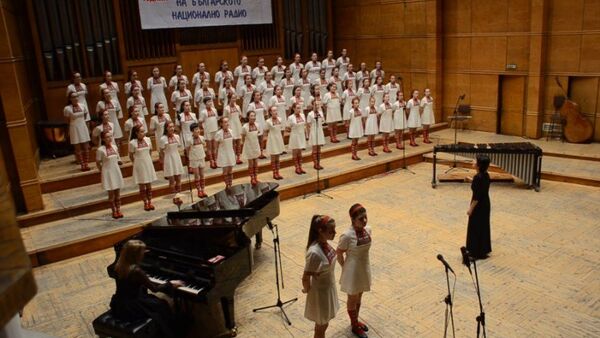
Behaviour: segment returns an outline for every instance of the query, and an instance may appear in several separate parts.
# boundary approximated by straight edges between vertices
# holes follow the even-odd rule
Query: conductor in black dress
[[[490,178],[487,171],[491,160],[487,156],[478,155],[474,166],[478,172],[474,177],[471,185],[472,195],[469,209],[467,213],[469,215],[466,244],[467,249],[472,257],[476,259],[485,259],[491,251],[490,216],[490,203],[489,194]]]

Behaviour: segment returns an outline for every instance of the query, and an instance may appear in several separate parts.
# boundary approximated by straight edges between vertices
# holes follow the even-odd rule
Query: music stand
[[[470,106],[462,106],[464,105],[459,106],[460,101],[464,100],[465,94],[462,95],[459,95],[459,96],[456,103],[453,114],[454,124],[454,145],[456,148],[457,144],[457,130],[458,112],[460,110],[465,110],[460,112],[466,112],[470,111]],[[456,152],[454,152],[453,157],[453,163],[452,165],[449,169],[445,171],[445,175],[446,174],[454,170],[461,170],[467,172],[469,171],[465,169],[457,167]]]
[[[311,193],[308,193],[303,196],[303,200],[313,195],[324,197],[331,199],[333,199],[333,197],[322,192],[322,191],[320,187],[320,163],[321,151],[320,149],[317,153],[317,161],[318,165],[316,170],[317,172],[316,186],[316,191]],[[315,122],[316,127],[314,128],[315,132],[315,139],[318,144],[319,139],[318,138],[319,134],[318,133],[318,128],[322,128],[319,123],[319,115],[318,111],[315,115]]]

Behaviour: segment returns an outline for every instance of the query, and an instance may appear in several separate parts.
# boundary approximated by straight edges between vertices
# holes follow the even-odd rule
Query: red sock
[[[348,309],[347,311],[350,319],[351,325],[352,327],[356,327],[358,324],[358,314],[357,310],[352,310]]]

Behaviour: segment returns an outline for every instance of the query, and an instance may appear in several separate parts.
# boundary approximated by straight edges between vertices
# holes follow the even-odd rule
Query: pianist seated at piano
[[[176,319],[167,301],[147,292],[148,291],[169,293],[174,289],[183,286],[184,282],[177,280],[166,281],[162,284],[153,283],[139,265],[143,258],[146,248],[144,242],[137,240],[129,240],[124,245],[116,262],[108,267],[109,276],[116,280],[116,292],[112,297],[110,304],[112,314],[115,318],[126,321],[135,321],[150,318],[156,323],[161,332],[161,337],[178,337],[183,335],[181,325],[176,325]]]

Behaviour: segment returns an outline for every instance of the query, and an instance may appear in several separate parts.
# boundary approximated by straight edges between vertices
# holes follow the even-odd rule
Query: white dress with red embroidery
[[[368,226],[361,231],[354,229],[352,226],[341,235],[338,245],[338,249],[346,252],[346,257],[345,262],[342,268],[342,272],[340,280],[341,290],[350,295],[354,295],[361,292],[370,291],[371,283],[371,273],[369,257],[369,252],[371,245],[371,228]]]
[[[266,106],[263,101],[259,101],[258,103],[256,102],[251,102],[248,106],[248,111],[254,111],[256,116],[256,123],[260,129],[261,131],[265,129],[265,121],[266,119],[265,114],[267,114],[267,111]]]
[[[72,83],[68,85],[66,93],[66,95],[68,99],[71,93],[75,93],[77,94],[78,102],[80,105],[84,106],[88,109],[88,113],[89,111],[89,107],[87,103],[86,96],[88,93],[87,86],[83,83],[78,84],[80,85],[76,85]],[[89,115],[89,114],[85,121],[89,121],[91,119]]]
[[[229,122],[230,130],[234,139],[240,139],[241,137],[242,124],[240,119],[241,111],[240,107],[236,104],[235,106],[227,105],[223,110],[223,117],[229,118]]]
[[[165,78],[161,76],[160,78],[149,77],[147,80],[147,88],[151,93],[151,103],[150,108],[153,114],[155,113],[155,104],[159,102],[162,103],[165,109],[168,109],[168,102],[166,98],[165,92],[167,85]]]
[[[191,93],[187,88],[183,92],[179,90],[176,90],[172,93],[171,98],[171,102],[175,105],[177,113],[178,112],[180,112],[182,107],[182,103],[184,102],[188,102],[192,103],[193,97]]]
[[[311,273],[311,286],[307,294],[304,317],[322,326],[334,318],[339,308],[339,302],[335,282],[335,276],[336,254],[335,249],[328,244],[324,245],[314,242],[307,250],[305,258],[305,267],[304,271]]]
[[[160,117],[157,115],[152,116],[151,120],[150,121],[150,129],[154,131],[155,139],[157,143],[164,134],[164,128],[165,124],[167,121],[171,121],[171,118],[169,114],[165,113]]]
[[[397,101],[397,94],[400,88],[399,84],[398,83],[392,84],[391,82],[385,85],[386,91],[389,95],[389,100],[391,104],[395,104]]]
[[[261,100],[268,105],[269,105],[274,94],[275,81],[271,80],[269,81],[263,81],[263,83],[259,86],[257,86],[257,90],[261,92],[262,94],[262,98]]]
[[[393,117],[394,123],[394,129],[397,130],[402,130],[406,128],[407,124],[406,116],[405,111],[406,103],[405,101],[399,102],[401,101],[397,101],[394,105],[394,119]]]
[[[352,107],[352,100],[356,97],[356,93],[353,88],[349,88],[344,91],[342,95],[343,105],[343,112],[342,116],[344,121],[347,121],[351,119]]]
[[[217,166],[222,168],[224,167],[233,166],[236,164],[236,160],[234,151],[233,146],[233,138],[230,129],[226,130],[221,129],[215,134],[215,139],[218,143]]]
[[[111,146],[100,146],[96,151],[96,160],[102,163],[101,180],[102,187],[106,191],[110,191],[123,188],[124,182],[119,164],[120,158],[118,150],[114,144],[109,145]]]
[[[340,97],[336,92],[333,96],[331,92],[328,92],[324,97],[322,102],[325,107],[326,105],[326,118],[325,123],[333,123],[338,122],[342,120],[341,109],[341,101]]]
[[[378,121],[378,117],[379,113],[376,107],[367,107],[366,110],[367,115],[367,119],[365,123],[365,132],[364,130],[365,135],[369,136],[370,135],[377,135],[379,132]]]
[[[101,139],[101,135],[104,131],[108,132],[113,133],[114,128],[114,126],[112,122],[107,122],[106,124],[102,123],[96,126],[92,132],[92,137],[94,144],[100,145],[102,140]],[[112,143],[116,143],[115,142],[114,134],[113,134]]]
[[[243,65],[238,65],[234,70],[233,75],[238,78],[237,79],[236,88],[238,91],[245,85],[245,76],[247,75],[251,75],[252,71],[251,67],[249,65],[241,66]]]
[[[131,118],[128,119],[124,124],[124,130],[126,134],[127,132],[127,140],[131,140],[132,136],[131,133],[133,129],[134,126],[143,127],[145,131],[149,131],[148,130],[145,119],[142,117],[138,117],[135,121]]]
[[[205,168],[205,158],[206,156],[204,146],[205,141],[203,136],[200,135],[198,138],[192,138],[189,154],[189,158],[190,162],[189,166],[192,168]]]
[[[190,129],[191,124],[199,122],[196,116],[194,113],[190,112],[189,114],[183,113],[179,114],[179,119],[176,120],[176,125],[180,127],[181,135],[185,139],[181,140],[187,145],[191,143],[192,133]]]
[[[362,120],[363,116],[361,115],[363,114],[360,108],[352,109],[352,107],[349,113],[351,116],[349,130],[349,137],[352,139],[357,139],[364,136],[364,132]]]
[[[379,111],[381,115],[379,123],[379,131],[383,133],[389,133],[394,131],[393,116],[394,106],[390,103],[387,104],[383,103],[379,106]]]
[[[126,106],[128,111],[131,106],[136,106],[139,110],[140,114],[144,116],[148,115],[148,110],[146,104],[145,98],[141,95],[137,97],[131,96],[127,99]]]
[[[272,77],[275,82],[275,83],[279,83],[284,76],[286,67],[285,65],[278,66],[276,65],[271,68]]]
[[[259,135],[263,135],[259,125],[255,123],[251,125],[249,123],[245,123],[242,128],[242,134],[244,137],[244,141],[242,155],[246,160],[256,159],[260,156],[260,152]]]
[[[282,129],[284,126],[280,119],[275,120],[271,118],[266,121],[266,123],[268,134],[266,148],[267,153],[270,155],[278,155],[282,153],[285,149],[282,133]]]
[[[290,115],[288,119],[288,125],[291,130],[289,137],[288,145],[290,149],[306,149],[306,138],[305,129],[306,121],[304,113],[300,113],[298,117],[294,114]]]
[[[316,114],[313,109],[307,115],[307,122],[310,126],[309,131],[309,140],[308,142],[310,146],[315,146],[319,145],[321,146],[325,144],[325,138],[323,130],[324,118],[324,113],[320,110]],[[318,119],[315,117],[318,116]]]
[[[113,136],[115,139],[119,139],[123,137],[122,130],[119,123],[119,119],[123,117],[122,113],[120,108],[114,100],[109,101],[111,102],[99,101],[96,107],[96,112],[99,116],[105,110],[107,110],[109,114],[110,120],[113,124]]]
[[[421,123],[424,125],[431,125],[435,124],[435,118],[433,110],[433,103],[434,101],[432,97],[426,97],[426,96],[422,98],[420,105],[423,110],[421,116]]]
[[[108,89],[112,100],[114,101],[119,110],[121,110],[121,107],[120,102],[118,97],[119,89],[118,83],[111,81],[110,85],[105,82],[99,85],[100,96],[103,98],[102,93],[104,89]],[[120,118],[122,117],[121,115]]]
[[[281,80],[280,85],[282,87],[283,93],[283,97],[285,98],[286,102],[290,102],[290,100],[293,95],[293,90],[296,83],[296,82],[293,78],[287,79],[285,78]]]
[[[63,112],[65,117],[69,119],[69,136],[71,144],[77,144],[89,142],[90,138],[89,131],[86,124],[86,116],[90,116],[88,112],[87,107],[79,104],[75,106],[71,105],[66,105]]]
[[[200,112],[199,120],[203,125],[204,132],[204,136],[208,141],[213,140],[215,135],[218,130],[218,114],[216,108],[212,107],[211,109],[205,109]]]
[[[409,111],[409,114],[407,123],[409,128],[420,128],[422,124],[421,122],[420,109],[420,104],[419,100],[411,99],[410,99],[407,104],[406,109],[410,110]]]
[[[179,150],[183,148],[179,135],[175,134],[171,138],[166,135],[162,136],[160,142],[160,149],[164,152],[163,165],[163,169],[164,177],[171,177],[175,175],[181,175],[184,171]]]
[[[276,95],[271,98],[269,106],[272,107],[272,106],[276,106],[277,107],[278,117],[281,121],[281,122],[284,126],[287,125],[287,102],[283,96],[278,97],[277,95]]]
[[[375,106],[378,107],[383,103],[383,97],[386,91],[386,89],[384,85],[379,86],[374,84],[371,88],[371,92],[372,94],[375,98]]]
[[[129,153],[133,153],[134,158],[133,167],[133,177],[135,184],[146,184],[151,183],[157,179],[156,172],[155,172],[151,155],[152,145],[151,141],[149,137],[144,137],[140,143],[137,138],[129,142]]]

